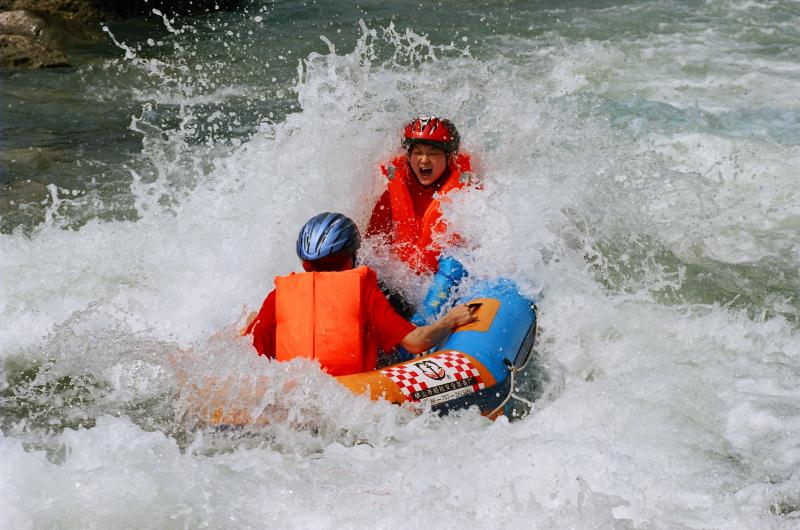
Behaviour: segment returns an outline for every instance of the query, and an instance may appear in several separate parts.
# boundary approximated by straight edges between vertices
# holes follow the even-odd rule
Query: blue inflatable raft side
[[[436,351],[457,351],[468,355],[476,360],[488,370],[494,378],[495,384],[480,391],[438,404],[432,408],[443,412],[477,405],[484,414],[496,414],[508,400],[512,392],[516,375],[526,364],[531,354],[536,336],[537,324],[537,311],[534,301],[522,296],[513,282],[506,279],[480,282],[456,303],[480,304],[480,318],[477,326],[471,325],[457,329]]]

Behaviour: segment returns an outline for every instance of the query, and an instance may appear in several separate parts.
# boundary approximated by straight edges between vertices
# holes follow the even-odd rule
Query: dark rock
[[[9,68],[37,68],[48,67],[69,66],[69,60],[63,52],[33,37],[21,35],[0,35],[0,67]]]
[[[231,10],[237,7],[240,0],[0,0],[0,11],[23,10],[58,16],[64,19],[82,22],[97,22],[114,19],[139,17],[151,14],[153,9],[157,9],[168,15],[193,15],[197,16],[218,10]]]
[[[0,67],[9,68],[36,68],[60,66],[69,66],[69,61],[63,49],[63,45],[68,38],[68,34],[63,28],[51,25],[47,20],[32,12],[18,10],[0,13]]]
[[[233,9],[240,0],[19,0],[0,0],[0,68],[36,68],[58,66],[69,66],[69,61],[64,49],[71,43],[101,38],[99,22],[105,20],[142,16],[152,16],[153,9],[158,9],[167,15],[200,15],[218,10]]]
[[[46,20],[35,14],[27,11],[19,10],[14,11],[0,12],[0,34],[12,34],[33,37],[37,37],[41,36],[47,26]]]
[[[95,22],[114,18],[114,11],[105,9],[100,1],[89,0],[0,0],[0,10],[24,10],[52,16],[57,16],[69,21],[86,22]],[[114,2],[106,2],[112,4]]]
[[[99,25],[90,25],[72,20],[66,20],[58,16],[39,12],[17,10],[17,11],[0,12],[0,34],[11,34],[35,37],[57,48],[63,48],[68,44],[98,40],[103,37]]]

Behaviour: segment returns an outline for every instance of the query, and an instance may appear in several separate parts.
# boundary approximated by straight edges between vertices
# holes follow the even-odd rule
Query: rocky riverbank
[[[53,24],[33,12],[21,10],[0,12],[0,67],[11,68],[34,68],[64,66],[68,66],[69,62],[63,47],[68,34],[58,31],[57,24]]]
[[[0,68],[36,68],[70,66],[67,49],[70,42],[91,40],[99,36],[98,23],[103,21],[144,16],[157,9],[167,14],[200,15],[217,10],[225,10],[235,8],[239,0],[127,0],[123,2],[111,0],[0,0]]]

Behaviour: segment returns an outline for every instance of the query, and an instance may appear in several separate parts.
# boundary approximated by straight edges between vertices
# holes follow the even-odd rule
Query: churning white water
[[[196,142],[199,128],[236,117],[201,113],[202,98],[260,98],[256,85],[232,78],[229,90],[213,86],[207,67],[182,69],[131,49],[128,59],[110,66],[149,79],[127,93],[143,106],[130,125],[142,138],[142,152],[125,163],[135,215],[127,220],[95,220],[67,227],[69,203],[90,207],[55,186],[45,223],[29,234],[20,229],[0,236],[0,301],[3,417],[0,438],[0,526],[7,528],[306,528],[488,527],[507,528],[797,528],[800,524],[800,192],[800,107],[797,27],[800,11],[794,3],[711,2],[693,11],[665,3],[547,10],[551,18],[528,24],[521,10],[507,34],[480,34],[484,15],[472,11],[466,40],[362,22],[357,42],[323,42],[299,56],[298,72],[264,87],[296,96],[295,108],[243,137],[213,133]],[[475,277],[508,276],[539,303],[542,333],[534,357],[539,385],[529,416],[518,421],[487,421],[471,410],[439,418],[351,395],[309,362],[266,363],[237,332],[247,312],[258,309],[275,275],[298,269],[293,243],[301,223],[319,211],[342,211],[364,227],[383,183],[377,166],[397,152],[400,125],[419,112],[451,117],[482,177],[482,189],[462,193],[447,210],[453,226],[470,244],[455,252]],[[260,377],[269,381],[260,405],[274,420],[266,427],[215,432],[196,423],[178,380],[235,388],[254,384]],[[417,298],[425,285],[386,260],[383,250],[367,244],[362,259]],[[158,114],[167,103],[180,107],[169,120]]]

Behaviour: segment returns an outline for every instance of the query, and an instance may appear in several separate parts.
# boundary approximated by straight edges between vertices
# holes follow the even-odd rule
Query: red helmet
[[[421,116],[406,125],[404,133],[403,147],[408,149],[417,144],[429,144],[441,148],[448,153],[456,152],[459,148],[460,138],[459,134],[452,122],[446,119],[440,119],[434,116]]]

